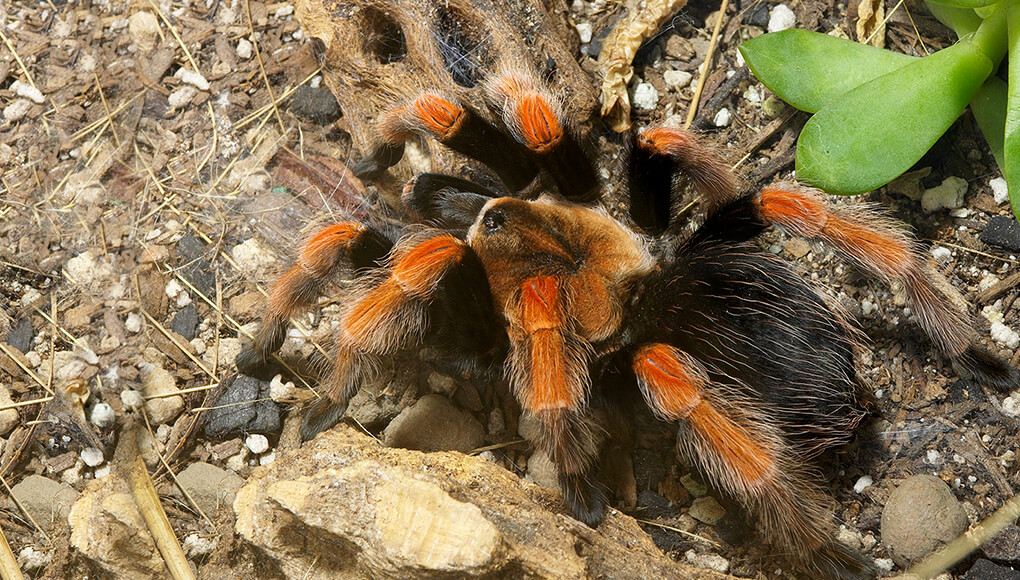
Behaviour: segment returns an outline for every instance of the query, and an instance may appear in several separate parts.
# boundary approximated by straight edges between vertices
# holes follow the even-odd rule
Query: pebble
[[[998,561],[1005,561],[1020,562],[1020,526],[1013,524],[1008,526],[997,535],[983,545],[981,549],[988,558]]]
[[[480,446],[484,440],[485,431],[481,424],[472,416],[454,406],[447,398],[440,395],[431,394],[423,397],[402,412],[388,425],[383,434],[383,441],[387,446],[426,451],[437,451],[452,450],[468,452]]]
[[[901,483],[890,495],[882,512],[880,525],[882,540],[890,549],[897,564],[906,565],[922,558],[940,546],[954,539],[968,528],[968,519],[965,511],[946,483],[936,477],[927,474],[912,476]]]
[[[17,426],[20,422],[20,416],[17,408],[11,408],[0,411],[0,436],[5,436]],[[0,385],[0,407],[11,405],[13,402],[8,387]]]
[[[632,102],[637,110],[648,111],[654,110],[658,104],[659,96],[658,92],[654,86],[650,83],[644,82],[640,82],[635,85],[631,97]]]
[[[177,306],[182,308],[192,303],[191,297],[183,285],[175,278],[170,280],[167,284],[165,290],[167,297],[174,301]]]
[[[189,105],[197,94],[199,90],[192,86],[186,85],[180,87],[172,92],[167,99],[169,106],[173,109],[179,109]]]
[[[696,567],[704,569],[710,569],[722,573],[727,573],[730,566],[730,561],[721,556],[716,554],[698,554],[694,549],[686,551],[685,556],[687,562]]]
[[[575,25],[581,44],[587,44],[591,42],[593,34],[592,24],[586,21],[584,22],[580,22]]]
[[[125,329],[132,333],[138,333],[142,330],[144,321],[142,317],[136,313],[133,312],[128,314],[124,324]]]
[[[18,555],[18,563],[23,570],[33,570],[45,567],[52,561],[53,550],[36,550],[30,546],[20,551]]]
[[[983,316],[990,322],[989,330],[991,339],[996,343],[1005,348],[1012,350],[1016,350],[1020,344],[1020,335],[1011,328],[1003,323],[1004,314],[991,305],[982,309]]]
[[[90,468],[94,468],[102,464],[105,460],[102,450],[90,447],[82,450],[79,455],[84,463]]]
[[[3,110],[4,119],[11,122],[17,122],[24,118],[28,113],[33,105],[32,102],[27,99],[16,99],[8,105]]]
[[[954,176],[948,176],[939,186],[924,190],[921,199],[922,209],[926,212],[930,213],[942,208],[949,209],[956,209],[962,206],[968,187],[967,181],[961,178]]]
[[[891,572],[895,566],[895,565],[892,559],[886,558],[876,558],[874,561],[877,568],[885,572]]]
[[[761,4],[752,5],[752,7],[746,11],[742,21],[745,24],[762,28],[767,28],[770,18],[768,5],[764,3],[759,3]]]
[[[209,555],[215,550],[217,543],[217,536],[205,537],[193,533],[186,536],[182,544],[186,554],[190,558],[201,558]]]
[[[559,489],[557,467],[545,451],[538,450],[529,457],[528,462],[526,476],[527,479],[542,487],[553,489]]]
[[[200,73],[183,68],[180,68],[174,76],[180,79],[182,83],[193,86],[200,91],[208,91],[210,87],[209,81]]]
[[[190,342],[195,338],[199,322],[197,310],[194,304],[188,304],[175,315],[170,324],[170,329],[174,332],[180,335]]]
[[[987,244],[999,246],[1012,251],[1020,252],[1020,225],[1013,216],[995,216],[990,219],[985,228],[980,234],[979,239],[983,242]]]
[[[250,434],[245,440],[246,447],[254,454],[258,455],[266,452],[269,448],[269,442],[267,436],[260,434]]]
[[[853,487],[855,493],[861,493],[865,489],[871,486],[874,482],[872,477],[868,475],[863,475],[856,481]]]
[[[73,503],[78,499],[80,494],[72,488],[68,486],[39,475],[34,474],[27,477],[12,487],[11,492],[21,505],[35,520],[39,525],[51,531],[58,521],[66,519]]]
[[[181,486],[207,515],[211,515],[222,507],[229,507],[233,502],[235,494],[244,482],[238,475],[207,463],[198,462],[190,465],[178,475],[178,480]]]
[[[990,179],[989,185],[992,191],[993,197],[996,204],[1005,204],[1008,200],[1008,188],[1006,180],[1001,177]]]
[[[168,371],[161,367],[155,367],[144,378],[142,390],[146,397],[151,397],[155,395],[170,395],[157,398],[146,399],[145,408],[152,422],[157,425],[170,422],[183,411],[185,404],[182,396],[173,394],[179,392],[174,376]]]
[[[694,500],[688,512],[690,516],[704,523],[712,525],[718,522],[725,514],[725,510],[714,497],[707,495]]]
[[[145,401],[142,395],[138,390],[126,389],[120,393],[121,402],[126,407],[132,409],[136,409],[143,405]]]
[[[692,73],[686,71],[676,70],[668,70],[663,73],[663,80],[666,85],[674,90],[682,88],[689,85],[693,77]]]
[[[144,53],[152,51],[159,39],[159,22],[156,16],[147,11],[138,11],[131,15],[128,27],[130,35],[140,50]]]
[[[960,577],[963,580],[1020,580],[1020,571],[1015,568],[1000,565],[986,559],[978,559],[967,573]]]
[[[948,248],[941,246],[932,246],[931,250],[930,250],[933,257],[937,262],[944,264],[949,263],[952,259],[952,252]]]
[[[855,551],[859,551],[863,546],[863,537],[860,532],[850,529],[843,525],[841,525],[836,535],[836,540]]]
[[[1011,396],[1004,398],[1001,405],[1002,411],[1005,414],[1012,417],[1020,417],[1020,395],[1015,396]]]
[[[247,240],[231,249],[231,255],[243,271],[254,274],[264,271],[273,265],[276,260],[272,253],[260,242],[255,238],[250,238]]]
[[[17,96],[26,98],[37,104],[43,104],[45,101],[45,97],[37,87],[15,80],[10,87]]]
[[[324,88],[318,88],[302,85],[294,92],[289,109],[293,113],[298,116],[312,121],[321,125],[328,125],[340,118],[342,113],[336,98],[331,92]]]
[[[717,127],[725,127],[730,124],[732,119],[732,115],[728,108],[724,107],[717,112],[713,119],[713,124]]]
[[[281,423],[279,407],[270,397],[268,381],[263,381],[243,375],[238,375],[230,384],[214,404],[214,408],[207,412],[207,422],[204,429],[207,436],[218,439],[250,433],[274,433],[279,431]]]
[[[241,38],[238,42],[236,49],[236,53],[239,58],[246,60],[252,57],[253,53],[253,45],[249,40],[245,38]]]
[[[796,22],[796,17],[793,11],[784,4],[778,4],[771,10],[767,26],[768,32],[776,32],[793,28]]]
[[[5,337],[5,342],[23,353],[27,353],[32,347],[32,341],[35,335],[35,332],[29,317],[24,317],[19,320],[11,329]]]
[[[707,485],[697,480],[689,473],[680,478],[680,482],[693,497],[700,497],[706,495],[708,491]]]
[[[293,381],[284,381],[281,374],[276,374],[270,382],[270,396],[272,400],[278,403],[294,403],[302,400],[303,396],[307,394],[306,389],[298,388]]]

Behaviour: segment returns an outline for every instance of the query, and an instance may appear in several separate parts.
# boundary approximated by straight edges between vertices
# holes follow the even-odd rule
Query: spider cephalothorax
[[[355,273],[354,282],[345,283],[328,403],[317,405],[305,423],[310,436],[340,416],[376,359],[430,342],[477,376],[504,374],[522,408],[542,425],[542,445],[556,463],[563,495],[572,515],[593,526],[604,518],[597,457],[607,435],[596,418],[619,410],[628,396],[644,403],[658,419],[676,426],[678,450],[713,484],[746,505],[769,540],[792,554],[816,577],[865,578],[874,575],[870,564],[834,540],[825,497],[809,467],[812,456],[847,440],[863,415],[860,384],[853,361],[858,332],[780,259],[759,250],[754,238],[770,225],[826,242],[874,276],[903,282],[922,327],[944,354],[992,387],[1016,386],[1017,372],[973,344],[972,321],[935,287],[912,239],[875,209],[859,204],[831,207],[823,193],[794,183],[780,183],[757,193],[738,195],[735,178],[694,136],[676,129],[655,128],[638,135],[629,160],[630,226],[593,203],[604,185],[579,138],[567,127],[551,97],[526,72],[515,70],[484,82],[486,101],[504,126],[488,123],[467,105],[428,91],[381,116],[382,145],[358,167],[375,174],[395,162],[404,141],[426,135],[487,165],[500,180],[501,195],[477,183],[438,174],[419,174],[403,191],[406,214],[425,224],[399,230],[357,222],[336,223],[317,232],[305,243],[295,264],[273,287],[262,330],[236,361],[242,371],[262,366],[281,345],[290,316],[311,304],[330,282]],[[678,187],[692,184],[706,200],[707,218],[693,233],[682,237],[673,211]]]

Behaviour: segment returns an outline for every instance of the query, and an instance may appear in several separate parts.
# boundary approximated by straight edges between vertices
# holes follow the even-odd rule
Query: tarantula
[[[1003,389],[1017,385],[1017,372],[976,345],[970,318],[936,287],[912,237],[874,208],[862,204],[830,205],[822,192],[794,183],[780,183],[754,193],[738,194],[738,181],[697,137],[678,129],[659,127],[640,132],[630,152],[630,219],[646,233],[640,233],[596,204],[602,179],[584,144],[559,113],[557,103],[530,74],[512,70],[484,83],[486,102],[503,122],[498,128],[466,104],[429,91],[385,113],[378,124],[384,144],[356,167],[361,174],[377,173],[398,161],[405,141],[424,135],[487,165],[500,179],[506,195],[464,179],[432,173],[420,174],[404,187],[403,203],[421,225],[397,229],[351,221],[326,226],[305,242],[294,265],[273,286],[261,329],[236,360],[243,372],[263,366],[284,341],[288,321],[342,276],[355,277],[345,288],[327,400],[305,418],[306,437],[335,423],[377,359],[430,342],[478,376],[505,375],[524,413],[534,416],[542,426],[541,446],[556,463],[563,497],[574,517],[594,527],[603,519],[605,499],[598,484],[599,450],[606,436],[598,419],[630,396],[645,403],[657,419],[676,425],[678,450],[716,487],[740,501],[757,518],[767,539],[790,553],[815,577],[861,579],[875,575],[870,563],[833,539],[831,514],[809,461],[823,450],[847,442],[864,414],[864,392],[853,361],[858,332],[780,258],[761,251],[754,238],[772,225],[825,243],[883,281],[901,280],[922,328],[946,356],[987,385]],[[684,236],[675,208],[679,191],[689,184],[708,204],[707,217],[694,232]]]

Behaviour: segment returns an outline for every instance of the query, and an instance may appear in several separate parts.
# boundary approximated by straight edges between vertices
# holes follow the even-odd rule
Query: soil
[[[258,459],[227,461],[241,449],[241,438],[210,439],[197,427],[205,409],[232,373],[233,355],[259,323],[267,287],[293,254],[300,235],[370,198],[375,188],[346,178],[345,162],[357,156],[334,101],[324,97],[317,44],[306,37],[287,2],[14,2],[0,3],[0,107],[0,336],[8,337],[0,356],[0,385],[7,385],[22,421],[0,439],[0,475],[12,486],[33,473],[62,481],[79,490],[109,466],[88,467],[76,456],[95,437],[102,438],[111,457],[113,426],[60,430],[52,417],[67,417],[65,393],[88,387],[87,417],[103,402],[120,418],[128,409],[122,392],[139,390],[155,368],[166,369],[183,397],[184,409],[151,426],[157,446],[176,473],[195,461],[207,461],[247,476]],[[791,259],[860,322],[870,343],[861,352],[861,372],[875,394],[874,410],[857,440],[821,466],[836,504],[834,512],[869,557],[884,563],[891,556],[878,540],[882,506],[897,482],[913,474],[932,473],[950,485],[973,523],[989,515],[1020,489],[1018,420],[1003,413],[1002,397],[958,376],[911,322],[901,291],[866,277],[822,247],[770,232],[764,246]],[[868,196],[912,227],[925,247],[944,248],[937,268],[969,301],[986,347],[1018,365],[1020,356],[990,340],[982,310],[1001,313],[1004,326],[1020,331],[1020,262],[1016,254],[981,242],[978,235],[993,216],[1009,215],[1008,205],[994,203],[989,182],[1000,174],[969,113],[965,113],[915,169],[931,168],[919,185],[932,188],[950,175],[967,180],[968,191],[963,208],[925,214],[917,200],[884,188]],[[761,106],[771,95],[737,63],[736,45],[763,32],[770,3],[731,3],[695,124],[753,186],[791,176],[795,138],[807,115],[787,109],[768,117]],[[640,517],[659,546],[677,559],[712,553],[725,557],[736,576],[773,577],[777,566],[748,537],[737,508],[720,497],[728,517],[711,526],[686,515],[696,483],[682,466],[639,450],[636,463]],[[718,5],[694,4],[686,8],[638,52],[635,74],[658,90],[654,110],[633,112],[637,127],[687,113]],[[201,573],[236,578],[273,577],[271,564],[233,536],[230,511],[218,512],[210,526],[172,494],[172,480],[159,474],[156,484],[179,539],[193,532],[221,538],[215,555],[193,560]],[[28,547],[52,553],[50,564],[25,571],[32,577],[106,577],[88,560],[68,546],[68,528],[58,526],[47,539],[14,505],[0,508],[0,525],[16,556]],[[908,1],[887,22],[886,46],[918,56],[951,44],[954,38],[918,5]],[[821,0],[790,1],[798,27],[855,36],[856,6]],[[590,22],[595,44],[624,8],[617,2],[575,0],[569,8],[575,23]],[[530,451],[519,444],[496,450],[498,462],[522,476]],[[321,311],[308,319],[308,352],[329,342]],[[670,89],[662,74],[670,69],[694,73],[691,85]],[[714,122],[724,107],[732,120],[721,128]],[[953,569],[963,575],[980,553]],[[874,483],[856,492],[853,486],[866,476]],[[660,498],[674,502],[657,513]]]

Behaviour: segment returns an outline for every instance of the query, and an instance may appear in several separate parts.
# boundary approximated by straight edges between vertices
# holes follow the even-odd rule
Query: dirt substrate
[[[0,2],[0,256],[0,462],[4,482],[27,493],[20,505],[0,499],[0,526],[27,577],[64,578],[146,577],[146,567],[124,573],[74,538],[67,518],[86,527],[79,498],[120,493],[102,479],[112,471],[116,432],[143,399],[148,423],[139,424],[141,447],[172,527],[200,577],[278,578],[282,567],[234,532],[235,514],[225,503],[254,470],[297,447],[295,403],[309,398],[304,384],[328,350],[332,301],[306,318],[283,350],[293,367],[281,379],[234,377],[233,358],[257,326],[270,282],[284,269],[302,235],[340,214],[374,210],[375,186],[351,179],[344,164],[356,156],[340,107],[324,88],[316,44],[306,38],[289,3],[231,2],[16,2]],[[902,290],[865,277],[821,246],[769,232],[764,247],[787,258],[860,322],[869,341],[860,358],[861,373],[875,396],[874,411],[855,442],[821,464],[844,541],[891,572],[901,571],[904,560],[882,543],[882,509],[901,480],[928,473],[948,484],[969,524],[986,517],[1020,490],[1020,392],[1007,399],[959,377],[913,325]],[[968,112],[918,165],[913,178],[869,195],[913,228],[942,273],[969,301],[987,348],[1020,364],[1014,341],[1020,326],[1020,265],[1016,252],[979,239],[992,218],[1009,215],[1008,205],[994,200],[990,183],[1000,175]],[[631,512],[667,557],[743,577],[789,577],[792,573],[756,543],[737,506],[699,484],[654,435],[639,443],[635,458],[637,509]],[[738,63],[735,48],[742,40],[762,33],[776,4],[731,4],[695,124],[752,185],[790,177],[795,139],[807,115],[784,108]],[[451,416],[473,434],[468,447],[516,475],[548,483],[548,458],[533,455],[511,398],[497,389],[479,389],[431,364],[427,352],[386,370],[355,402],[352,412],[364,428],[386,441],[385,427],[400,411],[429,392],[452,398]],[[717,5],[690,5],[638,53],[635,89],[652,107],[633,113],[638,127],[686,113],[705,56]],[[915,3],[906,3],[888,22],[888,47],[921,55],[952,43],[949,34]],[[582,68],[589,70],[601,35],[623,12],[619,2],[575,0],[568,10],[581,35]],[[790,1],[798,27],[853,36],[857,2]],[[1020,564],[1015,526],[1000,540],[953,569],[954,578],[977,566]],[[925,213],[915,195],[952,177],[964,180],[967,194],[960,208]],[[201,511],[176,488],[165,467],[180,475],[195,465],[190,491],[214,488]],[[529,496],[557,511],[556,498],[527,488]],[[135,555],[130,544],[107,549]]]

